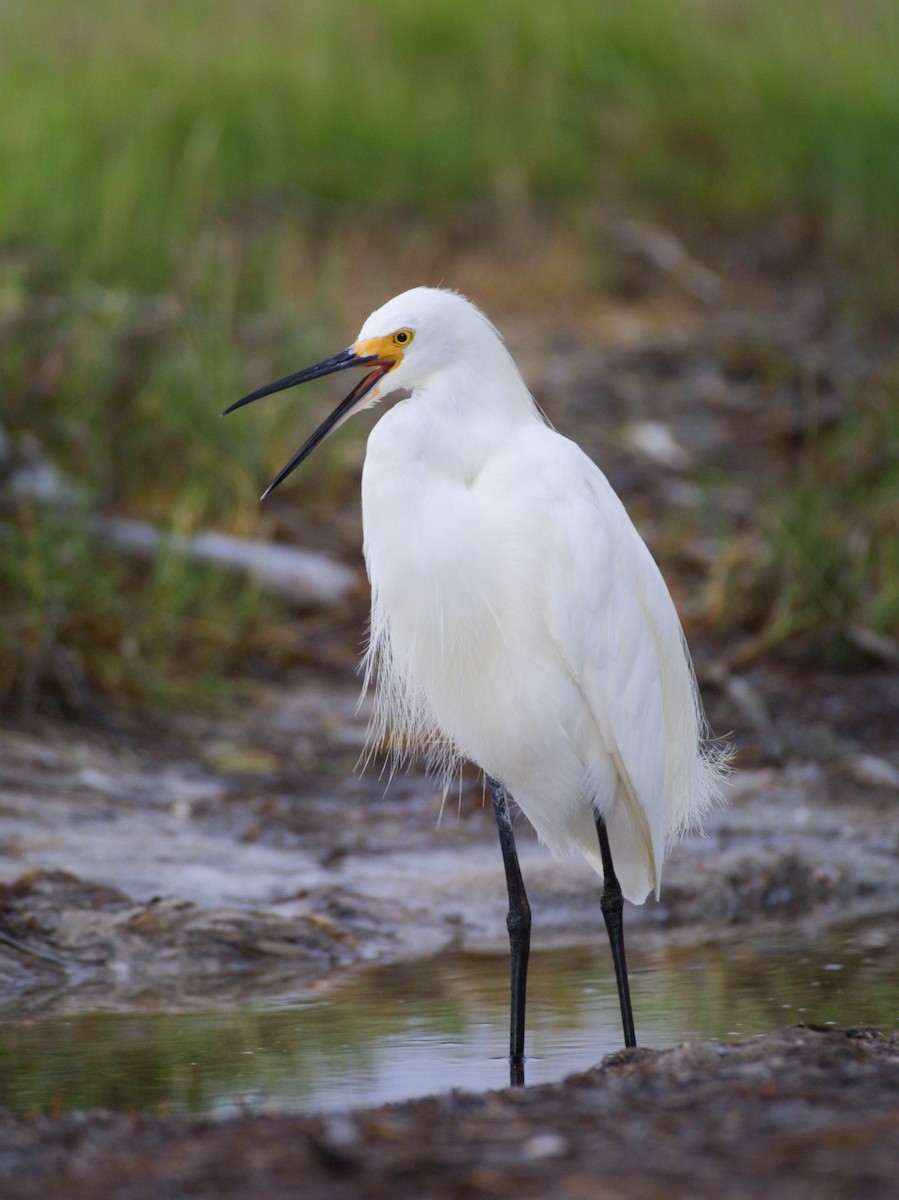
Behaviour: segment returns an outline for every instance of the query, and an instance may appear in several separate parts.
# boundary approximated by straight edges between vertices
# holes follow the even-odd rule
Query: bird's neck
[[[416,448],[420,457],[431,461],[433,469],[470,478],[478,473],[487,459],[510,444],[522,429],[542,420],[539,410],[510,358],[507,365],[500,360],[488,373],[464,363],[442,372],[418,386],[403,406],[410,431],[414,428]]]

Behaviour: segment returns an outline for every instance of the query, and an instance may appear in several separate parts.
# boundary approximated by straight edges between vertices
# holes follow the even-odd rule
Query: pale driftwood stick
[[[223,569],[252,576],[264,590],[301,606],[332,604],[345,598],[356,587],[356,575],[354,571],[323,553],[275,543],[212,532],[189,535],[163,532],[148,522],[114,517],[99,517],[93,523],[96,532],[121,552],[149,559],[164,545],[197,561],[211,563]]]

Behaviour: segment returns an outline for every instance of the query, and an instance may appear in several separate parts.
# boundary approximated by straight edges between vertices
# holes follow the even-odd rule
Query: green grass
[[[899,17],[893,0],[858,3],[767,0],[644,0],[627,6],[615,0],[519,0],[362,3],[358,0],[85,0],[37,0],[0,6],[0,332],[0,402],[7,431],[32,434],[84,486],[86,507],[139,514],[186,529],[208,525],[251,528],[260,479],[282,459],[288,416],[267,408],[251,422],[220,422],[217,412],[248,384],[329,344],[303,304],[302,293],[316,290],[323,322],[328,322],[328,292],[352,286],[307,232],[321,216],[390,206],[392,237],[403,237],[402,212],[439,227],[472,200],[550,209],[557,217],[594,202],[622,202],[631,210],[740,225],[789,212],[824,225],[849,250],[899,234]],[[61,556],[83,582],[58,596],[48,628],[65,648],[92,601],[106,605],[114,569],[94,544],[52,522],[37,538],[25,511],[6,516],[2,555],[24,554],[22,564],[0,564],[0,599],[27,627],[37,629],[48,610],[24,581]],[[108,607],[105,637],[76,637],[86,679],[114,678],[109,659],[151,602],[168,607],[147,577],[130,571]],[[186,642],[162,616],[146,633],[163,676]],[[6,670],[0,691],[12,695],[22,672]],[[23,647],[9,631],[0,635],[0,655]]]
[[[194,251],[194,239],[218,215],[254,196],[297,195],[336,204],[399,203],[440,213],[464,200],[517,186],[527,195],[563,199],[609,188],[729,217],[756,216],[786,205],[811,208],[852,225],[899,223],[899,17],[892,0],[870,0],[857,4],[644,0],[629,6],[610,0],[562,0],[550,9],[536,0],[507,0],[488,5],[469,0],[303,3],[292,0],[171,0],[155,2],[37,0],[0,11],[0,161],[11,165],[0,184],[0,225],[60,254],[79,276],[142,289],[168,289]]]
[[[4,551],[0,558],[0,595],[4,602],[4,621],[0,644],[0,695],[29,716],[41,703],[72,714],[98,715],[97,692],[159,708],[198,699],[214,702],[221,697],[223,678],[237,669],[239,658],[261,651],[276,659],[282,647],[263,646],[266,630],[280,638],[280,606],[213,569],[190,563],[183,555],[164,548],[148,568],[112,557],[89,534],[88,512],[22,505],[4,531]]]
[[[874,382],[873,395],[860,397],[854,412],[831,434],[808,448],[793,484],[773,504],[770,542],[779,576],[776,603],[768,636],[825,627],[841,631],[853,623],[879,630],[899,632],[899,521],[896,514],[899,489],[899,379],[895,375]]]

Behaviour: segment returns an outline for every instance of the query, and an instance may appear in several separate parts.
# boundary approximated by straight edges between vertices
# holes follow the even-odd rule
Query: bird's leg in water
[[[597,815],[596,823],[603,866],[604,879],[601,906],[610,942],[623,1023],[624,1038],[626,1047],[636,1047],[636,1042],[627,971],[623,930],[623,900],[620,885],[614,870],[607,832],[603,816]]]
[[[493,804],[504,864],[509,901],[507,921],[511,953],[510,1083],[514,1086],[524,1084],[524,1047],[526,994],[531,922],[531,913],[520,870],[506,792],[499,782],[487,775],[487,783]]]

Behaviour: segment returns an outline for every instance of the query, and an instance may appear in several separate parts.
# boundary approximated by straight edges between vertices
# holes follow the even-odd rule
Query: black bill
[[[326,360],[267,385],[245,396],[224,410],[225,415],[266,396],[350,367],[375,366],[315,431],[278,474],[263,494],[263,500],[336,428],[357,409],[363,399],[385,373],[395,365],[393,361],[380,359],[375,355],[360,356],[350,347]]]

